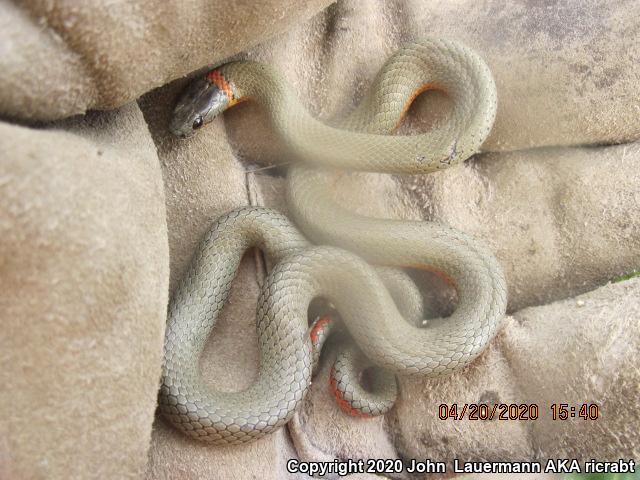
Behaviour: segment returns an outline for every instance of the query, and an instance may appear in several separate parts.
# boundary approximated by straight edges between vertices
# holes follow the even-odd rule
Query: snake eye
[[[192,127],[194,130],[198,129],[203,125],[203,121],[202,117],[198,116],[194,121],[192,125]]]

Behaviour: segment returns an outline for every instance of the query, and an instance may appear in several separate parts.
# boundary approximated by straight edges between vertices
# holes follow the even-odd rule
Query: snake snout
[[[187,87],[180,97],[174,109],[169,128],[172,134],[181,138],[186,138],[194,135],[196,130],[209,123],[229,106],[229,97],[227,93],[217,85],[208,77],[197,80]]]
[[[184,129],[182,125],[177,122],[175,122],[175,119],[170,122],[169,128],[170,132],[175,136],[183,139],[193,135],[195,132]]]

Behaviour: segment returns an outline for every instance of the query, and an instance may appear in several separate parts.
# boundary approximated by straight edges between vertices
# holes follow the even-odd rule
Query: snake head
[[[169,128],[174,135],[184,138],[192,135],[205,124],[209,123],[229,106],[229,95],[208,77],[198,79],[192,82],[181,95],[174,109]]]

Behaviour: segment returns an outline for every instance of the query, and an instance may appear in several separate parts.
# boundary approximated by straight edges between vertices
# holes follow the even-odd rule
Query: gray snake
[[[351,348],[340,354],[332,371],[332,384],[344,409],[363,416],[380,415],[392,406],[396,393],[395,374],[431,377],[449,373],[466,365],[480,354],[497,331],[506,309],[507,295],[504,274],[490,251],[468,235],[437,223],[369,218],[351,212],[332,199],[330,186],[342,169],[395,173],[425,173],[457,164],[478,151],[492,127],[496,110],[496,90],[490,71],[478,55],[460,43],[436,38],[405,44],[385,63],[368,94],[345,120],[331,126],[311,117],[279,73],[267,65],[248,61],[227,63],[190,84],[176,106],[170,128],[176,136],[187,137],[240,100],[255,100],[269,113],[274,131],[282,137],[291,156],[300,162],[289,169],[287,197],[290,213],[296,225],[316,244],[333,246],[312,246],[286,217],[268,208],[248,207],[231,212],[218,219],[203,240],[170,303],[160,395],[160,410],[174,425],[192,437],[216,444],[243,443],[260,437],[287,422],[307,393],[320,346],[326,335],[323,322],[307,327],[308,304],[319,296],[332,302],[358,348]],[[260,350],[260,369],[256,381],[242,392],[217,392],[205,385],[198,374],[198,358],[225,302],[242,254],[250,247],[260,248],[275,266],[266,277],[257,305],[257,326]],[[459,303],[450,317],[430,321],[427,328],[417,328],[406,317],[420,315],[420,306],[401,291],[414,293],[400,268],[426,269],[442,276],[456,288]],[[416,94],[431,88],[443,90],[453,101],[453,112],[444,124],[421,135],[391,136]],[[358,384],[357,374],[370,361],[379,368],[369,391]]]

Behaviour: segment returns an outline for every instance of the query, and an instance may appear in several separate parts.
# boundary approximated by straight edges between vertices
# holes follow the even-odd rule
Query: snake
[[[326,315],[308,326],[309,302],[320,297],[330,302],[354,343],[344,348],[331,368],[330,385],[341,408],[352,416],[368,417],[385,414],[393,405],[398,394],[396,375],[435,377],[459,370],[474,360],[496,334],[506,311],[507,291],[504,273],[488,246],[455,228],[435,222],[372,218],[351,211],[331,196],[334,183],[349,170],[400,174],[428,173],[456,165],[478,152],[493,126],[497,105],[496,87],[488,66],[478,54],[460,42],[441,38],[426,38],[405,43],[386,60],[363,99],[346,118],[331,123],[311,116],[282,74],[268,64],[247,60],[226,63],[193,80],[179,97],[168,128],[177,137],[188,138],[232,106],[244,101],[257,102],[268,114],[273,131],[283,140],[288,155],[295,161],[287,173],[287,204],[289,216],[265,207],[242,207],[217,218],[202,240],[169,305],[159,401],[160,412],[178,429],[196,439],[213,444],[239,444],[256,440],[284,425],[299,407],[309,389],[322,346],[336,321]],[[256,324],[261,361],[257,377],[244,391],[230,392],[213,389],[199,376],[198,361],[227,299],[242,256],[250,248],[260,248],[272,267],[264,280],[257,303]],[[410,321],[422,315],[421,294],[404,269],[418,269],[434,273],[456,289],[458,301],[453,313],[445,318],[429,319],[425,327]],[[414,99],[425,90],[441,90],[452,100],[453,108],[447,119],[428,131],[417,135],[393,135]],[[375,366],[369,386],[360,382],[364,367]]]

